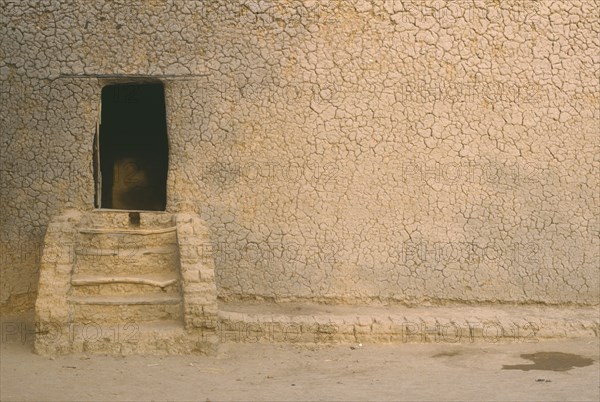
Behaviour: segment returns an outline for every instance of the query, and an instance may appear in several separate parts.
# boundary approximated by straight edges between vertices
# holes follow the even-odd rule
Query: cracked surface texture
[[[201,248],[215,259],[215,278],[219,295],[223,300],[259,299],[343,302],[443,303],[447,301],[570,304],[589,305],[599,302],[599,105],[600,53],[598,1],[393,1],[389,0],[257,1],[2,1],[0,30],[1,132],[0,143],[1,303],[9,309],[30,308],[38,283],[39,251],[48,220],[67,208],[91,210],[94,203],[93,147],[102,86],[151,76],[165,84],[170,149],[167,212],[196,212],[209,224],[211,245]]]

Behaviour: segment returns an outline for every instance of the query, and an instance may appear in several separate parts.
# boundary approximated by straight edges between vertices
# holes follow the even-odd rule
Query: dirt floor
[[[188,356],[136,356],[122,357],[75,355],[50,358],[32,354],[30,337],[21,338],[11,333],[2,333],[0,399],[4,401],[80,401],[193,400],[208,401],[231,400],[270,400],[471,401],[600,401],[599,339],[494,344],[481,342],[453,344],[443,343],[379,345],[310,345],[231,343],[223,345],[216,357]]]

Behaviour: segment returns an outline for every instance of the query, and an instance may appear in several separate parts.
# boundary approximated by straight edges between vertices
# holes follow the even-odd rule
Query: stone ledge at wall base
[[[96,210],[90,212],[68,211],[52,219],[46,233],[40,269],[39,289],[35,307],[35,329],[34,352],[49,355],[81,352],[124,355],[131,354],[215,354],[218,341],[216,335],[217,304],[213,259],[206,255],[206,249],[197,246],[208,241],[208,228],[197,215],[154,212],[139,212],[139,219],[131,220],[128,211]]]
[[[305,303],[293,303],[231,302],[220,303],[219,322],[216,332],[220,342],[253,343],[333,344],[340,343],[356,344],[365,343],[442,343],[446,344],[477,343],[483,344],[539,342],[545,340],[570,339],[580,338],[597,340],[600,332],[600,320],[597,307],[573,307],[518,305],[483,305],[479,306],[463,305],[423,307],[329,305]]]
[[[216,320],[196,321],[194,329],[185,330],[179,325],[160,325],[127,323],[123,325],[73,324],[62,327],[37,325],[36,330],[44,342],[36,342],[36,352],[47,355],[73,353],[124,355],[214,354],[220,345],[235,343],[276,343],[308,346],[346,344],[356,348],[363,344],[477,344],[489,347],[498,344],[536,343],[551,340],[586,339],[597,343],[600,325],[596,307],[505,306],[501,305],[471,306],[463,305],[410,308],[403,306],[373,307],[369,306],[327,305],[304,303],[245,303],[221,303]],[[56,345],[66,345],[62,350]]]

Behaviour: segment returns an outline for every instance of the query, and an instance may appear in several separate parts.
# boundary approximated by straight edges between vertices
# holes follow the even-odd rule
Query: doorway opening
[[[96,177],[96,206],[102,208],[128,210],[143,210],[164,211],[166,207],[166,187],[169,155],[164,90],[162,83],[153,83],[135,84],[134,83],[107,85],[102,89],[100,122],[96,142],[96,165],[100,165]]]

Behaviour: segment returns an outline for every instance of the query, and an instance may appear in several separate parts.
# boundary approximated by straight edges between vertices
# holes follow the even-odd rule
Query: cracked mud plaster
[[[167,211],[196,212],[209,224],[215,268],[218,292],[222,299],[266,298],[342,302],[497,302],[595,304],[598,299],[599,200],[598,159],[600,46],[597,1],[363,1],[79,1],[4,1],[0,2],[1,151],[1,304],[11,307],[35,298],[40,245],[49,219],[67,208],[91,210],[94,201],[93,144],[102,85],[127,81],[102,77],[109,75],[153,76],[165,84],[170,152]]]

